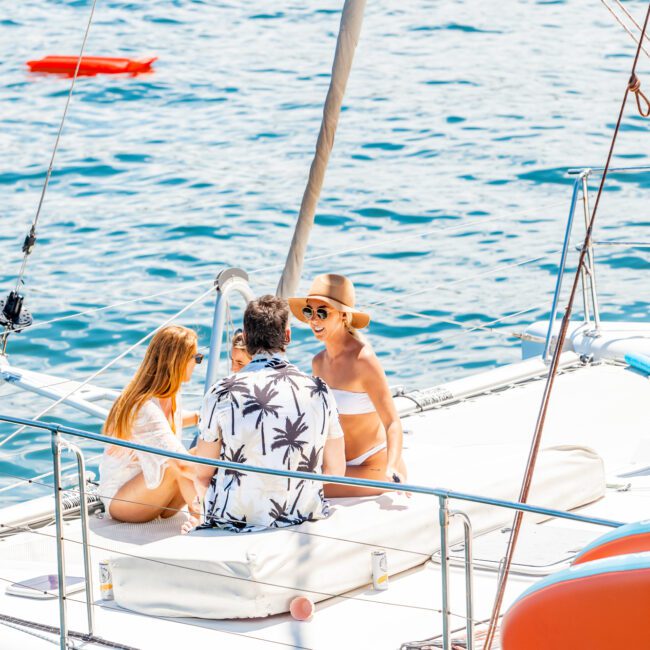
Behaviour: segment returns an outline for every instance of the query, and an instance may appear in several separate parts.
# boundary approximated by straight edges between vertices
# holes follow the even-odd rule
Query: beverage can
[[[371,551],[372,580],[374,590],[384,590],[388,589],[387,555],[385,551],[379,550]]]
[[[109,562],[105,560],[99,562],[99,569],[100,589],[101,599],[107,601],[113,600],[114,598],[112,578]]]

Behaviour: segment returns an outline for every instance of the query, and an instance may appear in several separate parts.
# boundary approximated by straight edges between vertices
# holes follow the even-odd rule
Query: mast
[[[343,99],[361,29],[366,0],[346,0],[343,8],[329,88],[323,110],[323,116],[307,184],[303,196],[299,214],[283,272],[276,291],[277,295],[285,298],[295,294],[300,280],[306,250],[327,166],[333,145]]]

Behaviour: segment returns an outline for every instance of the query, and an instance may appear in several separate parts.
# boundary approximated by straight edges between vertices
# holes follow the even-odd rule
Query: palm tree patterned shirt
[[[256,355],[242,371],[224,378],[211,387],[204,399],[199,420],[200,437],[207,442],[221,441],[221,460],[277,469],[322,473],[324,446],[328,438],[338,438],[343,436],[334,399],[326,383],[320,378],[306,375],[280,355]],[[323,518],[330,514],[320,482],[241,472],[229,469],[217,468],[206,494],[202,528],[215,527],[236,531],[249,531],[292,525]]]

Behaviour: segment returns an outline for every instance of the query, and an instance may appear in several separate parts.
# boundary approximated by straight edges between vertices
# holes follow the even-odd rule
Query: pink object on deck
[[[308,597],[300,596],[295,598],[291,601],[289,610],[293,618],[300,621],[305,621],[311,618],[315,610],[314,604]]]

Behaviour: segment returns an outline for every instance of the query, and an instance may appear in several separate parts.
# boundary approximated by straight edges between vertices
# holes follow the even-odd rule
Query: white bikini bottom
[[[356,458],[346,461],[346,466],[360,466],[369,458],[380,451],[387,448],[387,444],[388,443],[384,442],[372,448],[366,452],[362,454]]]

